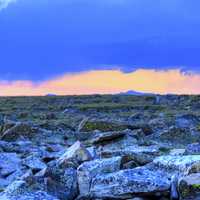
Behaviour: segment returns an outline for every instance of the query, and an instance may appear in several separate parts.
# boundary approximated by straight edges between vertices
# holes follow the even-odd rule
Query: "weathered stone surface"
[[[168,191],[170,187],[170,183],[168,179],[161,173],[159,171],[155,172],[144,168],[134,168],[136,169],[125,170],[119,171],[119,172],[101,175],[93,179],[90,191],[91,195],[95,198],[115,198],[126,199],[131,198],[138,194],[149,195],[158,192],[161,194],[166,192]]]
[[[45,191],[61,200],[73,200],[78,194],[77,174],[75,169],[71,168],[64,169],[60,169],[58,166],[54,166],[48,167],[46,168],[37,174],[36,175],[37,177],[36,182],[39,186],[40,183],[41,185],[40,180],[42,180],[42,187]],[[38,181],[39,179],[39,183]]]
[[[89,193],[90,185],[93,178],[98,175],[105,173],[110,173],[115,172],[120,170],[121,162],[121,157],[112,157],[114,158],[104,159],[98,159],[93,161],[85,162],[81,165],[79,167],[77,171],[78,175],[79,190],[81,195],[85,195]]]
[[[179,189],[180,195],[182,200],[199,200],[200,198],[200,173],[195,173],[197,174],[191,174],[188,176],[181,178],[179,182]]]
[[[67,150],[59,159],[58,161],[59,165],[66,166],[72,165],[77,166],[79,166],[82,162],[91,160],[92,157],[87,149],[78,141],[79,142],[77,142],[69,148]]]
[[[43,191],[31,191],[27,186],[26,182],[24,181],[19,180],[14,182],[10,185],[7,188],[1,195],[0,193],[0,199],[3,200],[58,200],[57,198],[50,195]]]
[[[160,166],[158,167],[162,167],[166,169],[172,170],[176,170],[182,173],[187,174],[194,172],[199,172],[200,170],[200,155],[186,155],[184,156],[161,156],[157,158],[153,161],[154,164]]]

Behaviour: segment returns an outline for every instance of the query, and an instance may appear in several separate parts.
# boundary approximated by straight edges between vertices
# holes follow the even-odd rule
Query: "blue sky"
[[[126,72],[130,72],[139,68],[157,69],[180,68],[186,70],[198,71],[200,68],[200,61],[199,57],[200,47],[200,16],[199,12],[200,4],[199,0],[186,1],[182,0],[18,0],[8,3],[13,0],[0,0],[0,79],[13,80],[23,79],[36,80],[42,80],[71,72],[78,72],[99,69],[112,69],[119,68]]]

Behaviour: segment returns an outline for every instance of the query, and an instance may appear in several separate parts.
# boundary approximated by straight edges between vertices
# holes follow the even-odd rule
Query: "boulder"
[[[59,165],[62,166],[74,166],[78,167],[82,162],[88,161],[92,159],[92,157],[87,149],[78,141],[69,148],[67,150],[58,160]]]
[[[114,158],[104,159],[99,159],[92,161],[85,162],[81,165],[79,166],[77,170],[78,178],[79,190],[81,195],[85,195],[89,193],[90,185],[93,178],[98,175],[106,173],[110,173],[115,172],[120,170],[121,162],[121,157],[112,157]]]
[[[179,182],[179,189],[180,195],[182,200],[199,200],[200,198],[200,173],[194,173],[196,174],[191,174],[187,176],[180,179]]]
[[[157,158],[154,159],[153,163],[158,166],[167,170],[175,170],[179,172],[184,174],[188,174],[194,172],[200,172],[200,155],[193,155],[177,156],[173,156],[167,155],[169,156],[161,156]]]
[[[92,180],[92,182],[90,190],[90,195],[94,198],[99,198],[106,199],[104,198],[117,199],[127,199],[132,198],[139,195],[147,196],[152,195],[158,193],[161,195],[168,193],[170,186],[170,181],[165,176],[165,175],[158,171],[153,171],[146,168],[140,167],[138,168],[126,170],[122,170],[118,172],[112,173],[96,176],[97,177]]]

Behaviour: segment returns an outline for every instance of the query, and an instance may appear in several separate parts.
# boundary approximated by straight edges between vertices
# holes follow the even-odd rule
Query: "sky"
[[[200,17],[199,10],[200,0],[185,1],[181,0],[59,0],[0,0],[0,95],[44,95],[48,93],[65,94],[117,93],[129,90],[136,90],[144,92],[188,94],[200,94],[200,61],[199,57],[200,47]]]

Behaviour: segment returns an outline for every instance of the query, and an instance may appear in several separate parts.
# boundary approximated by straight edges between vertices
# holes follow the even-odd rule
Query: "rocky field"
[[[160,96],[95,95],[91,96],[57,96],[35,97],[0,97],[0,200],[110,200],[114,199],[145,200],[200,200],[200,96],[178,96],[174,95]]]

